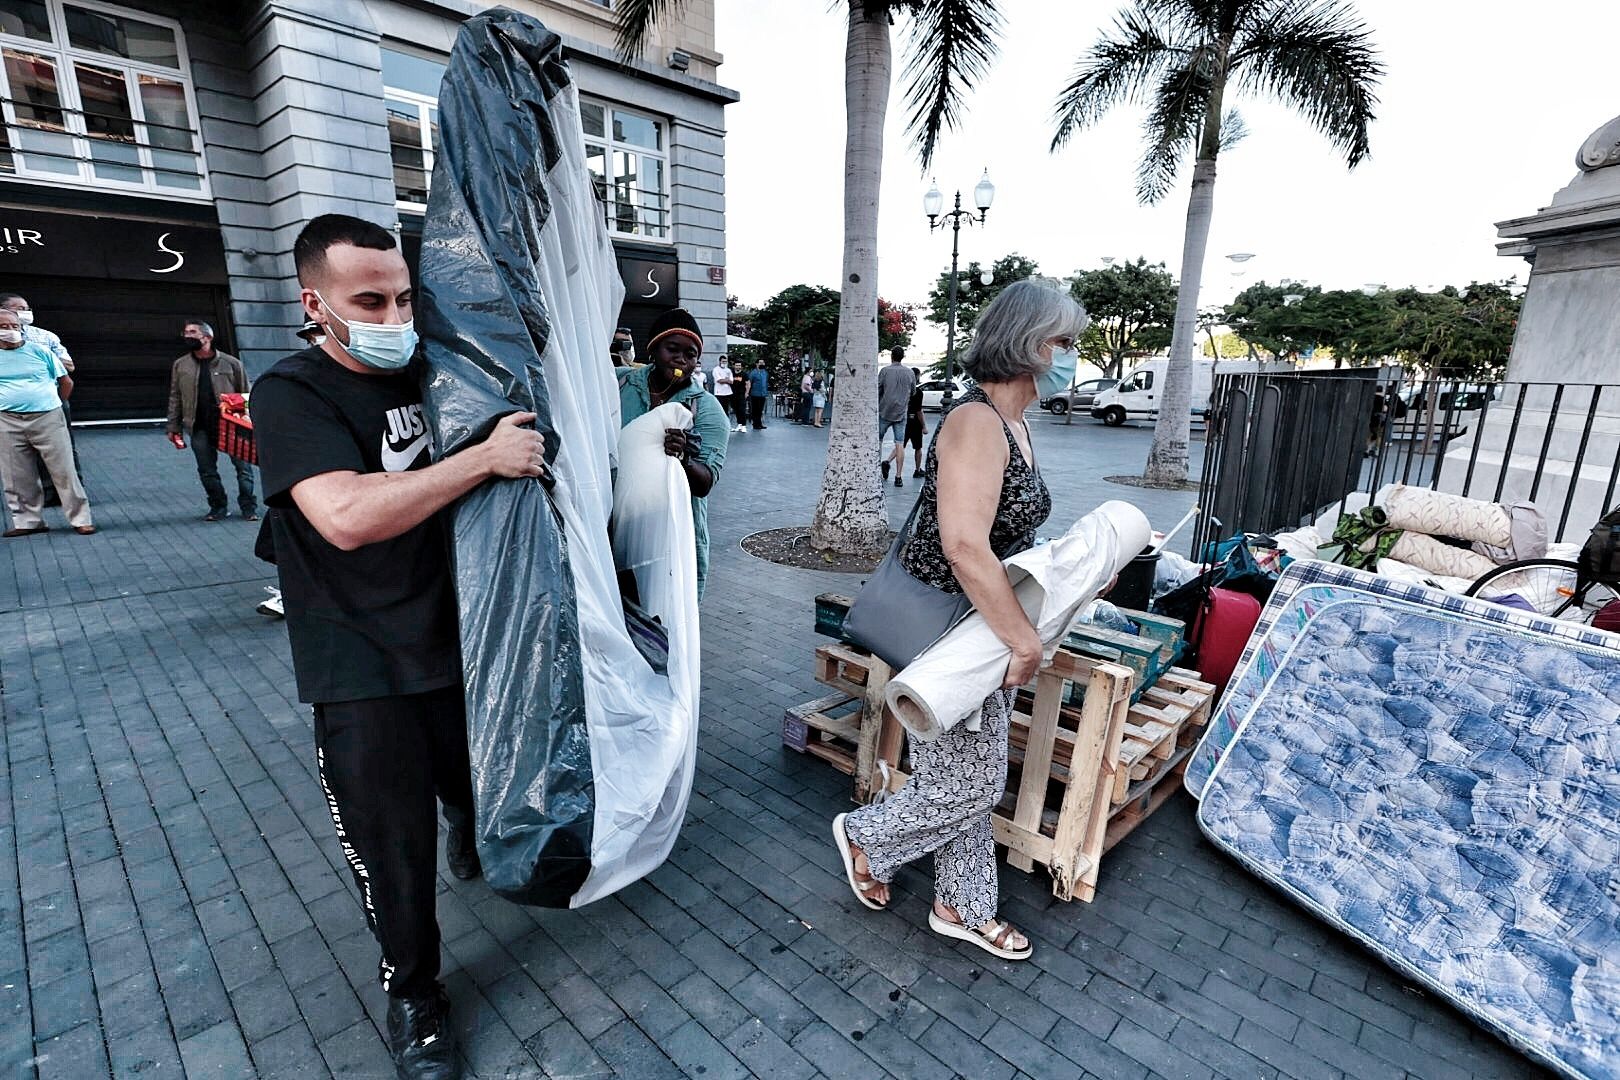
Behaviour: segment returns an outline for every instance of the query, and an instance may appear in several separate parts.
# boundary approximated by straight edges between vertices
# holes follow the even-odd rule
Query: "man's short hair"
[[[216,336],[213,328],[209,322],[199,318],[191,318],[186,320],[184,325],[194,325],[206,336],[211,338]]]
[[[631,329],[624,327],[617,327],[614,332],[615,335],[620,335],[633,336]]]
[[[892,362],[898,362],[903,361],[905,354],[903,347],[895,346],[890,352]]]
[[[382,251],[394,249],[397,245],[391,232],[374,223],[353,216],[340,214],[323,214],[314,218],[303,228],[295,241],[293,250],[296,272],[301,283],[307,283],[324,275],[327,264],[326,253],[330,247],[342,244]]]
[[[12,300],[26,300],[21,294],[14,292],[4,291],[0,293],[0,307]]]

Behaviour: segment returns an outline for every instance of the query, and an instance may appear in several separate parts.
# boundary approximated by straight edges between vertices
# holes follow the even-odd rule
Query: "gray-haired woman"
[[[928,923],[939,934],[970,942],[1003,959],[1024,960],[1033,950],[1024,934],[996,917],[999,890],[990,815],[1005,790],[1009,723],[1015,691],[1034,676],[1042,658],[1042,643],[1014,594],[1001,560],[1030,546],[1052,506],[1022,414],[1041,397],[1068,388],[1078,360],[1074,344],[1088,322],[1083,307],[1055,288],[1029,281],[1009,285],[982,313],[964,367],[977,385],[957,400],[938,426],[929,450],[914,533],[900,556],[907,572],[941,590],[964,593],[1013,655],[1002,688],[984,700],[981,721],[973,730],[963,723],[928,743],[912,743],[913,772],[906,786],[886,800],[834,818],[833,831],[855,897],[868,908],[885,908],[891,895],[888,885],[900,865],[933,852],[936,896]]]

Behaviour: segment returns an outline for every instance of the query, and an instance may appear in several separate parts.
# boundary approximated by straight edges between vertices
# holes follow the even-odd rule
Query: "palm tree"
[[[849,554],[876,555],[887,545],[888,525],[877,466],[876,367],[878,340],[877,224],[883,152],[883,134],[893,67],[890,26],[895,14],[911,15],[910,52],[906,67],[909,126],[925,169],[944,130],[957,125],[966,93],[983,73],[993,55],[1000,22],[995,0],[845,0],[849,14],[845,56],[846,118],[843,267],[836,362],[838,399],[811,537],[813,547]],[[639,55],[654,24],[686,0],[623,0],[618,6],[618,50],[625,58]]]
[[[1245,134],[1240,116],[1227,105],[1228,91],[1275,98],[1299,110],[1354,167],[1369,154],[1368,129],[1375,116],[1377,82],[1384,72],[1367,27],[1345,0],[1136,0],[1078,61],[1073,80],[1061,91],[1056,104],[1054,151],[1117,104],[1147,101],[1150,110],[1143,129],[1148,144],[1137,173],[1138,198],[1154,204],[1167,195],[1189,150],[1196,151],[1167,381],[1144,474],[1148,483],[1175,486],[1187,481],[1192,359],[1197,333],[1197,303],[1212,214],[1218,152]]]

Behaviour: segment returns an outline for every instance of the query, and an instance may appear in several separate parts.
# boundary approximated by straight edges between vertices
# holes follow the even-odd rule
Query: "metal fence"
[[[1205,511],[1194,537],[1193,552],[1201,552],[1210,541],[1240,532],[1277,532],[1301,526],[1354,491],[1375,492],[1390,482],[1421,486],[1494,502],[1534,504],[1544,514],[1551,540],[1582,540],[1592,524],[1613,505],[1620,474],[1620,385],[1606,384],[1534,383],[1481,384],[1451,380],[1412,380],[1394,368],[1311,373],[1227,375],[1216,379],[1199,499]]]

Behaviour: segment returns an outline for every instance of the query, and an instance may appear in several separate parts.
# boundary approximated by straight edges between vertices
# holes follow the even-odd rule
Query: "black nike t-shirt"
[[[329,543],[300,511],[289,492],[300,481],[331,471],[396,472],[426,467],[431,461],[431,442],[423,414],[419,370],[414,367],[398,374],[360,374],[344,368],[316,347],[279,360],[252,388],[251,409],[271,527],[300,700],[323,703],[412,694],[459,684],[462,678],[455,599],[451,577],[446,514],[438,513],[400,536],[345,552]]]

